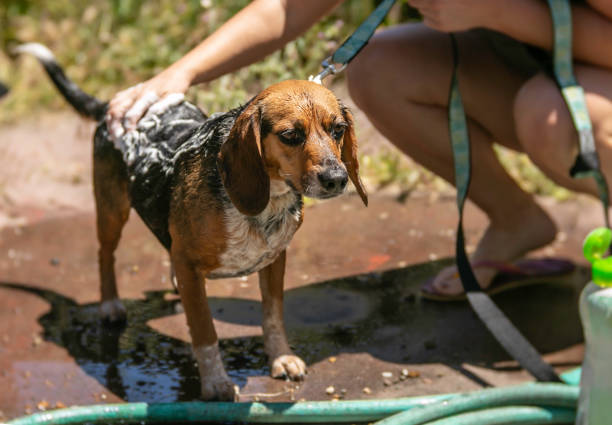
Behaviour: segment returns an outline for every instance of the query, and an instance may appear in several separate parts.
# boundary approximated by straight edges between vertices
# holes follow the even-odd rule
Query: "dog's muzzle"
[[[346,170],[337,165],[336,166],[328,167],[317,174],[318,181],[321,187],[321,194],[325,197],[335,196],[343,192],[348,182],[348,175]]]

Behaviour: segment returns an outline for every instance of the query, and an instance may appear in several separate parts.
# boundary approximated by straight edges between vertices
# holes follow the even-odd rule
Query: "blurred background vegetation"
[[[20,96],[8,99],[0,105],[3,121],[21,115],[24,109],[58,107],[63,104],[37,66],[29,61],[12,62],[5,54],[13,46],[24,41],[37,41],[49,46],[69,75],[87,91],[103,99],[109,99],[116,91],[151,77],[175,61],[209,35],[250,1],[246,0],[112,0],[94,2],[67,0],[1,0],[0,5],[0,38],[3,54],[0,58],[0,78],[15,90],[20,89]],[[320,63],[375,6],[375,1],[359,0],[347,2],[297,40],[261,62],[193,90],[197,103],[207,111],[225,110],[245,101],[249,95],[274,82],[290,78],[305,78],[318,69]],[[395,22],[400,18],[396,12],[388,19]]]
[[[19,43],[36,41],[44,44],[52,50],[70,77],[88,92],[102,99],[110,99],[115,92],[151,77],[178,59],[247,4],[248,0],[107,0],[93,2],[68,0],[0,0],[0,80],[9,86],[15,95],[5,97],[0,103],[0,124],[11,122],[25,115],[67,107],[37,63],[29,57],[17,60],[9,56],[10,49]],[[291,78],[305,78],[318,71],[321,60],[329,55],[376,6],[377,0],[348,0],[299,38],[259,63],[190,90],[189,97],[208,113],[229,109],[243,102],[264,87],[278,81]],[[424,187],[439,192],[452,191],[446,184],[406,158],[387,143],[362,148],[362,167],[367,180],[380,187],[394,186],[400,197]],[[513,176],[529,191],[564,198],[569,194],[548,181],[525,157],[502,149],[498,153]],[[417,18],[416,13],[403,2],[398,2],[383,25],[390,25]]]

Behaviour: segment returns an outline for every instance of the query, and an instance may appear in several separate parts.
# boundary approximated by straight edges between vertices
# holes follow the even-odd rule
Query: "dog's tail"
[[[48,48],[41,44],[37,43],[28,43],[19,46],[14,49],[15,54],[30,54],[37,58],[44,68],[60,92],[65,98],[80,114],[98,121],[102,120],[106,112],[108,102],[104,102],[86,93],[67,77],[62,69],[57,62],[54,55]]]

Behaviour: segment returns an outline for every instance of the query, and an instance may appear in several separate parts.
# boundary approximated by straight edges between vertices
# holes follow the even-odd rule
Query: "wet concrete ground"
[[[386,196],[374,195],[367,210],[355,196],[347,196],[307,208],[304,225],[289,247],[286,281],[286,321],[291,344],[309,366],[309,374],[301,384],[270,379],[261,341],[259,292],[256,278],[208,281],[208,291],[226,367],[241,388],[242,400],[260,399],[270,401],[387,398],[462,391],[518,383],[531,379],[497,345],[465,303],[439,304],[419,299],[419,284],[451,260],[456,216],[454,200],[412,197],[402,204]],[[46,408],[124,401],[166,402],[197,399],[199,391],[197,369],[191,356],[187,327],[176,296],[170,291],[168,256],[134,213],[131,217],[118,250],[116,267],[120,292],[128,310],[128,325],[122,329],[105,328],[98,319],[98,278],[94,216],[90,213],[55,216],[27,210],[28,223],[6,228],[0,234],[0,421]],[[576,299],[589,274],[579,268],[572,278],[508,292],[495,297],[502,309],[559,371],[579,365],[582,357],[581,334]],[[596,202],[580,198],[569,203],[542,202],[563,229],[554,245],[535,255],[561,255],[581,262],[580,247],[584,235],[602,220]],[[466,226],[469,243],[474,244],[487,223],[483,215],[468,204]]]

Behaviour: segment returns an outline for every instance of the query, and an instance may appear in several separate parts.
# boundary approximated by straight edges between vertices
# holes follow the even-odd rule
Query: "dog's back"
[[[131,205],[162,244],[169,250],[171,243],[168,227],[168,219],[172,189],[178,169],[189,164],[191,158],[196,157],[205,162],[203,169],[207,173],[203,177],[210,191],[221,193],[222,184],[216,165],[216,158],[219,151],[237,117],[245,107],[239,107],[225,113],[221,113],[208,117],[196,106],[185,101],[157,112],[153,107],[138,123],[137,128],[125,134],[115,141],[111,138],[104,119],[108,104],[86,93],[67,77],[51,52],[42,44],[30,43],[18,47],[15,52],[30,54],[37,58],[60,92],[79,114],[99,122],[94,139],[94,161],[109,162],[115,173],[126,178]]]
[[[121,152],[129,180],[129,191],[131,204],[154,234],[166,248],[170,248],[171,240],[168,229],[170,198],[179,170],[188,170],[193,160],[201,161],[200,173],[206,173],[201,177],[209,192],[215,192],[220,195],[223,188],[216,162],[221,145],[226,140],[230,130],[242,108],[238,108],[225,113],[216,114],[208,118],[195,106],[188,102],[182,102],[158,114],[149,113],[140,120],[136,129],[127,133],[114,143],[110,141],[105,124],[101,123],[95,138],[95,144],[111,144]]]

